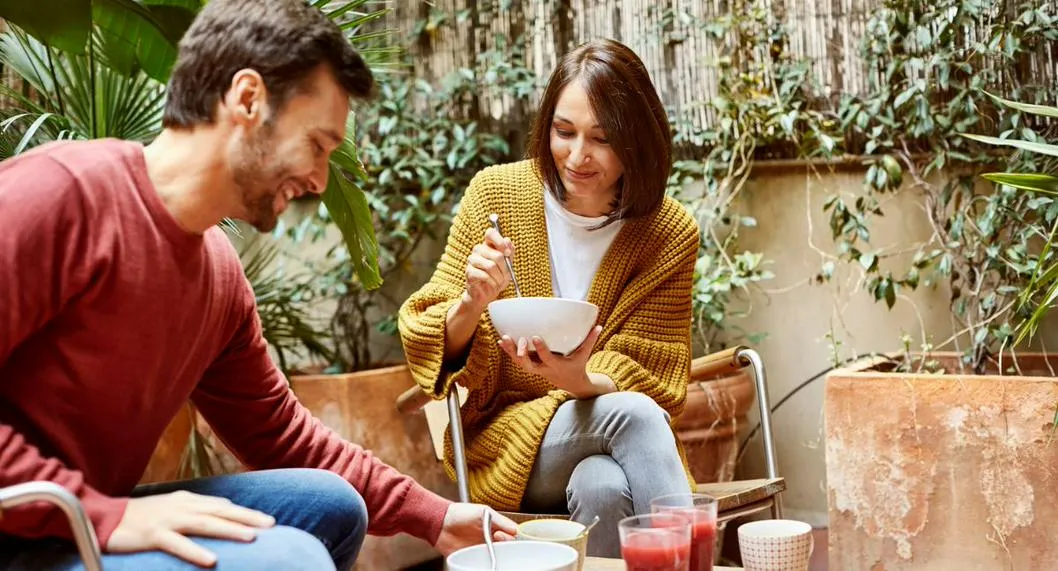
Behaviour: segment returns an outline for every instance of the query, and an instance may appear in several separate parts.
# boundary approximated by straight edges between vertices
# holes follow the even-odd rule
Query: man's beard
[[[242,204],[246,214],[246,221],[262,232],[269,232],[276,227],[278,219],[274,204],[284,177],[282,165],[270,164],[268,156],[275,153],[272,143],[272,127],[266,124],[251,137],[233,162],[233,175],[234,181],[240,192]]]

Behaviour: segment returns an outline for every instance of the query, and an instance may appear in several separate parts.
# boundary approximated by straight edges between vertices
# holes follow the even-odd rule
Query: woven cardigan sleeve
[[[487,205],[485,199],[491,178],[485,170],[475,176],[468,186],[452,224],[445,249],[435,271],[429,281],[403,303],[398,314],[398,325],[407,363],[413,377],[422,389],[436,399],[445,398],[453,383],[458,383],[470,389],[478,388],[489,373],[490,353],[498,350],[482,325],[487,319],[483,313],[465,361],[454,371],[444,371],[445,330],[447,313],[460,299],[466,285],[465,269],[467,260],[474,246],[482,241],[487,227]],[[442,372],[449,372],[442,380]]]
[[[645,292],[620,323],[618,330],[607,336],[604,323],[604,345],[588,359],[587,372],[605,374],[613,380],[618,390],[641,392],[651,397],[674,418],[682,412],[686,399],[691,357],[692,292],[694,271],[698,248],[698,232],[695,224],[691,222],[679,230],[662,256],[668,259],[653,269],[658,275],[656,286]]]

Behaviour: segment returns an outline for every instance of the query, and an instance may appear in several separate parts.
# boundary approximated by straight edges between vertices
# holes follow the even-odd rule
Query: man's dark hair
[[[373,92],[374,80],[364,61],[344,36],[338,25],[319,10],[302,0],[211,0],[204,6],[179,43],[179,55],[170,78],[163,118],[164,127],[186,127],[213,123],[215,107],[229,88],[234,74],[241,69],[253,69],[261,75],[269,93],[269,104],[277,112],[299,89],[308,75],[321,64],[327,64],[342,87],[351,97],[366,98]]]

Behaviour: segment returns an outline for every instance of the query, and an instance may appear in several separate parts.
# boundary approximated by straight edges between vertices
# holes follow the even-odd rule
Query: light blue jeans
[[[144,496],[186,490],[194,493],[228,498],[236,504],[268,513],[276,518],[277,526],[260,532],[253,542],[245,543],[194,537],[190,538],[217,555],[216,571],[248,570],[263,571],[295,570],[318,571],[350,569],[357,556],[366,533],[368,518],[366,507],[359,493],[345,480],[332,472],[306,469],[286,469],[244,473],[138,487],[132,496]],[[73,543],[51,539],[28,541],[20,538],[0,536],[0,570],[67,571],[84,570]],[[130,554],[104,554],[103,565],[106,571],[186,571],[201,569],[160,551]]]
[[[615,392],[592,399],[569,401],[560,406],[548,427],[534,465],[522,505],[523,511],[535,513],[569,513],[573,521],[588,524],[598,514],[600,521],[590,534],[587,552],[590,556],[620,558],[618,522],[625,517],[649,513],[651,499],[663,495],[690,492],[690,486],[669,421],[669,414],[649,397],[638,392]]]

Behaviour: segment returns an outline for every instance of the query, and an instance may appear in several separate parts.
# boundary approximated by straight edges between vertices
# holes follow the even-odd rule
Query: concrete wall
[[[961,346],[949,341],[957,328],[949,310],[949,289],[943,285],[902,292],[892,310],[863,289],[863,268],[838,262],[831,282],[817,285],[813,279],[824,262],[837,254],[823,202],[835,192],[851,197],[861,193],[863,172],[856,170],[818,174],[793,171],[759,173],[742,194],[739,207],[757,219],[760,226],[742,232],[740,241],[747,249],[765,252],[776,278],[751,295],[752,313],[738,323],[748,331],[767,332],[767,338],[757,346],[765,362],[772,405],[810,378],[839,361],[872,352],[889,352],[902,349],[902,335],[909,334],[915,351],[925,342],[953,351],[965,346],[966,338],[961,336]],[[773,416],[780,472],[787,479],[789,488],[785,500],[789,516],[822,526],[826,523],[825,464],[822,416],[824,377],[820,377],[785,403]],[[911,250],[890,261],[895,271],[909,263],[915,245],[928,239],[932,231],[920,202],[920,193],[905,188],[883,207],[886,216],[872,219],[872,246],[891,252]],[[759,436],[753,440],[742,465],[742,477],[761,477],[764,473]],[[1053,348],[1058,346],[1053,319],[1041,337]]]
[[[802,172],[770,173],[753,180],[741,197],[740,208],[757,219],[760,225],[739,235],[741,244],[751,250],[764,252],[776,277],[751,296],[752,312],[739,322],[747,331],[764,332],[768,335],[757,347],[766,364],[771,402],[775,403],[803,382],[840,360],[871,351],[888,352],[899,348],[902,333],[921,341],[923,328],[938,343],[949,336],[953,329],[947,308],[948,291],[936,288],[904,293],[891,311],[862,288],[863,268],[838,262],[831,282],[816,285],[814,277],[836,253],[823,203],[832,193],[859,194],[864,173],[853,171],[816,176]],[[790,486],[785,497],[788,516],[817,525],[825,525],[826,507],[822,409],[823,380],[822,376],[781,406],[773,418],[780,471]],[[929,238],[928,223],[913,194],[907,191],[885,206],[886,217],[874,219],[872,245],[899,249]],[[743,476],[763,476],[759,437],[753,441],[743,463]]]
[[[874,351],[887,352],[901,349],[901,337],[906,333],[913,339],[912,350],[920,347],[923,340],[938,345],[949,339],[955,329],[948,307],[949,292],[943,286],[902,293],[892,311],[862,289],[862,268],[838,262],[831,282],[817,285],[813,280],[825,261],[837,254],[822,203],[834,192],[853,196],[861,192],[862,170],[818,174],[801,171],[760,169],[739,199],[738,207],[743,214],[755,216],[759,226],[743,230],[739,241],[747,249],[764,252],[776,277],[749,296],[752,313],[734,323],[748,331],[768,334],[757,347],[766,362],[772,406],[797,386],[839,361]],[[774,415],[780,473],[788,479],[786,506],[790,516],[818,525],[826,525],[825,467],[822,412],[824,380],[822,376],[790,399]],[[913,189],[900,192],[884,206],[886,216],[872,220],[873,246],[891,251],[912,250],[902,255],[910,261],[914,245],[930,237],[929,224]],[[430,277],[442,244],[426,244],[403,274],[390,280],[383,288],[396,304]],[[740,477],[759,477],[764,474],[759,435],[753,440],[742,464]],[[401,359],[398,340],[378,334],[373,341],[375,354],[387,360]],[[1044,336],[1053,348],[1058,346],[1053,320]]]

